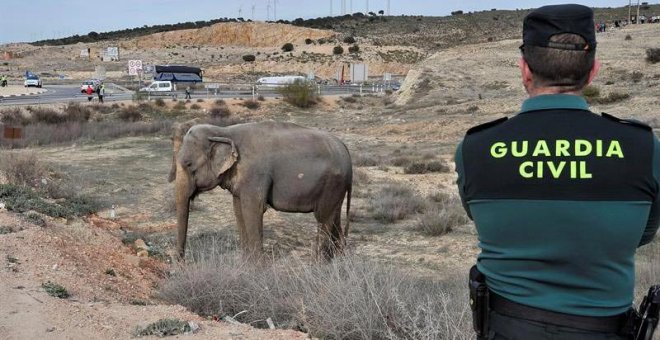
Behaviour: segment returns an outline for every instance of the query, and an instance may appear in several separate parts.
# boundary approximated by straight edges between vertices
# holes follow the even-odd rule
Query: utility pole
[[[271,4],[270,0],[268,0],[267,3],[267,21],[270,21],[270,12]]]
[[[242,5],[240,5],[239,8],[238,12],[238,16],[239,18],[242,17]]]
[[[387,15],[390,16],[390,0],[387,0]]]
[[[640,24],[640,0],[638,0],[637,2],[637,6],[636,23],[639,24]]]
[[[364,14],[368,14],[369,12],[369,0],[366,0],[366,13]]]
[[[252,21],[256,20],[255,19],[255,7],[256,7],[254,3],[253,3],[251,8],[252,14]]]
[[[631,19],[631,12],[632,0],[629,0],[628,17],[626,21],[627,22],[629,22]]]
[[[277,4],[279,0],[273,0],[274,6],[274,21],[277,21]]]

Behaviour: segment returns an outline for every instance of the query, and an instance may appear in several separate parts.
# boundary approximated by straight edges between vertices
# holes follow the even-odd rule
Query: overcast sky
[[[167,24],[190,21],[206,20],[225,17],[231,18],[241,16],[246,19],[263,20],[283,19],[290,20],[301,17],[307,19],[342,14],[342,0],[168,0],[0,0],[0,44],[11,42],[27,42],[44,39],[59,38],[76,34],[86,34],[92,31],[103,32],[146,25]],[[536,0],[525,1],[515,0],[499,0],[487,1],[465,0],[390,0],[390,15],[411,15],[444,16],[455,10],[471,11],[496,9],[536,8],[543,5],[564,3],[572,1]],[[346,13],[363,12],[371,11],[376,13],[380,10],[387,12],[387,0],[344,0]],[[582,4],[593,7],[617,7],[628,5],[628,0],[578,1]],[[653,5],[658,1],[647,1]]]

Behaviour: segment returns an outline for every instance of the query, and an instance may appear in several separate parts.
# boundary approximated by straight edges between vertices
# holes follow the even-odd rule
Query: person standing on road
[[[552,5],[536,9],[524,18],[520,65],[523,86],[530,97],[523,102],[520,113],[509,119],[503,118],[469,129],[457,149],[455,158],[459,192],[465,209],[476,225],[481,251],[471,273],[471,282],[485,283],[489,295],[485,314],[476,314],[475,320],[486,314],[488,326],[477,329],[478,338],[499,339],[627,339],[623,325],[632,306],[635,283],[635,253],[637,248],[653,241],[660,222],[660,142],[649,126],[639,122],[591,112],[581,92],[597,75],[600,65],[596,57],[596,35],[592,9],[579,5]]]
[[[190,86],[187,86],[185,90],[185,99],[191,99],[191,90]]]
[[[91,102],[93,98],[93,96],[94,90],[92,85],[88,85],[86,91],[88,98],[88,102]]]
[[[98,95],[99,103],[104,103],[103,98],[105,94],[105,86],[102,82],[99,86]]]

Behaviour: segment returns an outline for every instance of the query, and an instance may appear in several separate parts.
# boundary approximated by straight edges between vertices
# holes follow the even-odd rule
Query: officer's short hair
[[[595,59],[595,50],[568,50],[545,47],[523,45],[521,48],[523,57],[529,66],[533,76],[534,85],[538,87],[560,87],[564,88],[568,91],[580,90],[587,85],[589,74],[594,65]],[[554,42],[568,44],[585,44],[585,39],[576,34],[564,33],[552,36],[549,41]]]
[[[582,89],[587,83],[589,74],[594,65],[596,45],[595,27],[592,10],[588,7],[574,4],[554,5],[541,7],[529,13],[525,18],[523,24],[523,43],[521,47],[522,55],[532,71],[534,86],[552,86],[561,87],[568,91]]]

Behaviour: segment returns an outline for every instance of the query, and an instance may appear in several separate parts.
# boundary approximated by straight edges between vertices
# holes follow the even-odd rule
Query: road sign
[[[129,75],[138,75],[142,70],[142,61],[140,60],[129,60],[128,63]]]

